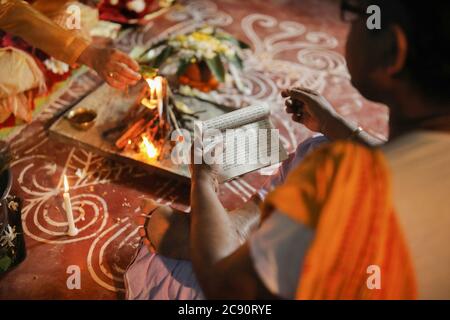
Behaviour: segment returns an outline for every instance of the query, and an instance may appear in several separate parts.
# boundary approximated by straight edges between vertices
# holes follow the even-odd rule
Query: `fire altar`
[[[127,92],[122,92],[112,88],[106,84],[102,85],[75,105],[56,121],[49,129],[51,135],[65,142],[75,144],[116,160],[123,161],[136,165],[148,170],[156,170],[162,173],[188,180],[190,177],[189,166],[174,164],[171,159],[171,153],[174,142],[169,138],[172,131],[179,128],[193,131],[193,120],[197,119],[201,121],[217,116],[229,111],[212,104],[192,98],[179,96],[171,93],[168,85],[164,78],[158,76],[141,82]],[[96,119],[92,126],[82,131],[72,126],[68,119],[68,113],[82,109],[96,112]],[[189,106],[190,114],[180,114],[180,108],[176,108],[175,104]]]

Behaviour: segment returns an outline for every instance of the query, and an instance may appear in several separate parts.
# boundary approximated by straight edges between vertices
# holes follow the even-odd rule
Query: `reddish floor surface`
[[[61,96],[50,104],[40,117],[13,140],[13,147],[19,157],[13,164],[14,182],[13,192],[24,200],[23,221],[28,252],[28,257],[22,264],[0,279],[0,299],[74,299],[108,299],[123,298],[124,289],[122,275],[133,253],[138,241],[135,219],[139,212],[139,206],[143,197],[155,198],[164,203],[173,203],[184,209],[188,207],[188,187],[159,176],[145,174],[138,169],[111,162],[99,156],[73,146],[63,144],[47,136],[43,124],[52,114],[84,93],[98,81],[91,75],[86,75],[73,82]],[[340,113],[356,121],[373,133],[383,137],[386,133],[387,114],[384,107],[369,103],[361,98],[350,85],[343,56],[347,26],[339,20],[338,1],[310,0],[306,1],[284,0],[258,1],[223,0],[219,1],[188,1],[188,6],[156,21],[137,33],[130,34],[121,44],[125,48],[144,42],[163,32],[173,32],[190,26],[194,23],[218,25],[250,43],[253,51],[248,57],[245,78],[253,88],[253,96],[241,98],[249,103],[263,100],[271,103],[274,110],[273,121],[283,134],[283,142],[290,151],[310,133],[299,125],[293,124],[283,112],[283,102],[279,96],[280,89],[294,85],[304,85],[322,92],[336,107]],[[267,177],[254,173],[224,186],[221,191],[222,201],[230,208],[238,206],[252,195]],[[71,186],[71,194],[78,226],[82,231],[75,239],[64,236],[64,216],[61,201],[62,174],[68,174]],[[66,283],[68,266],[79,266],[81,273],[81,290],[68,290]]]

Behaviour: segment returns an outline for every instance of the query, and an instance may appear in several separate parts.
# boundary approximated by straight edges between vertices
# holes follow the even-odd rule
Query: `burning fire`
[[[145,79],[149,88],[149,92],[148,97],[145,98],[140,102],[150,109],[155,109],[158,105],[159,101],[162,101],[163,97],[163,78],[159,76],[158,76],[154,78],[147,78]]]
[[[150,142],[146,136],[143,136],[142,139],[143,139],[140,147],[141,151],[142,152],[147,155],[150,159],[154,159],[154,158],[158,157],[159,153],[158,149],[155,146],[152,142]]]

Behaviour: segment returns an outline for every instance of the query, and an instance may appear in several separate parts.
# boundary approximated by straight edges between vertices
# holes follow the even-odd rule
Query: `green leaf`
[[[150,67],[146,65],[140,65],[140,74],[141,74],[143,78],[152,78],[158,75],[158,69]]]
[[[8,256],[6,255],[0,258],[0,271],[3,271],[1,272],[7,271],[10,266],[12,262],[12,259]]]
[[[229,34],[221,33],[222,34],[218,34],[217,37],[220,40],[227,41],[238,47],[242,49],[249,49],[250,47],[248,44],[242,41],[237,39],[230,35]]]
[[[179,76],[184,74],[186,70],[190,63],[190,59],[188,60],[185,59],[181,60],[178,66],[177,75]]]
[[[242,49],[249,49],[251,48],[250,45],[245,42],[241,40],[237,40],[239,44],[239,47]]]
[[[212,59],[207,59],[206,62],[211,72],[212,72],[219,82],[225,82],[225,68],[221,60],[219,55],[217,55]]]
[[[163,39],[165,40],[162,40],[158,42],[157,42],[151,46],[148,50],[148,51],[152,49],[154,49],[158,47],[163,45],[167,45],[169,40],[167,39]]]
[[[237,67],[237,68],[242,70],[243,68],[243,62],[239,55],[236,54],[232,56],[228,56],[224,55],[224,56],[229,62]]]
[[[158,68],[171,56],[173,52],[173,48],[169,46],[167,47],[165,47],[161,52],[155,59],[152,66],[156,68]]]

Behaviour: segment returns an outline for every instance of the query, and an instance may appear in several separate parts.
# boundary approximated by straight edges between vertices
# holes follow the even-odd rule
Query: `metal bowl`
[[[97,115],[97,113],[93,110],[81,107],[75,109],[70,111],[66,118],[67,118],[71,125],[75,128],[79,130],[87,130],[93,126],[95,122]]]

